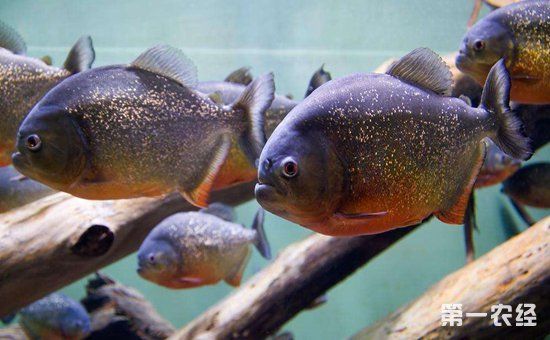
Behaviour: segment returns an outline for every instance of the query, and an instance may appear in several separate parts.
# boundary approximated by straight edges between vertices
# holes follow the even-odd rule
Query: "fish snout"
[[[272,159],[268,158],[266,158],[260,165],[258,168],[258,182],[262,184],[264,184],[268,181],[272,174],[273,163]]]

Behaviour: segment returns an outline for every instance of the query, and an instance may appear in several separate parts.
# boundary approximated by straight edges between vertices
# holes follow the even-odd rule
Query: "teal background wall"
[[[358,71],[369,72],[389,57],[398,57],[419,46],[427,46],[443,54],[457,50],[473,5],[473,0],[431,0],[275,1],[259,0],[147,1],[143,0],[57,1],[0,0],[0,19],[17,29],[27,41],[30,56],[52,55],[55,64],[60,65],[74,41],[84,34],[90,34],[93,38],[97,53],[96,66],[117,63],[128,63],[146,48],[159,43],[167,43],[181,48],[197,64],[200,80],[221,80],[231,71],[244,65],[251,66],[254,74],[274,71],[278,93],[302,97],[312,73],[323,63],[335,78]],[[293,332],[298,339],[338,339],[349,336],[419,295],[446,274],[464,265],[464,254],[461,228],[434,221],[417,230],[328,293],[328,303],[317,309],[302,313],[283,328]],[[179,328],[230,292],[231,288],[223,283],[216,286],[180,291],[168,290],[143,280],[135,273],[136,257],[132,255],[103,271],[123,283],[137,288],[153,302],[163,316]],[[474,236],[478,255],[485,253],[525,227],[496,187],[478,191],[478,219],[481,230]],[[309,231],[269,214],[266,223],[267,233],[275,254],[287,245],[308,235]],[[237,208],[238,220],[249,227],[258,204],[251,202]],[[253,275],[268,263],[255,253],[246,271],[246,277]],[[75,298],[83,297],[83,280],[66,287],[63,291]],[[534,160],[550,159],[549,147],[535,155]],[[547,215],[548,211],[531,209],[535,218]]]

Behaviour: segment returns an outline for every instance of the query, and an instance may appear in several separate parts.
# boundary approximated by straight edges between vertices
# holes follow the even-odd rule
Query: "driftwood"
[[[143,198],[128,200],[102,201],[92,201],[76,198],[60,192],[0,216],[0,318],[16,310],[135,251],[152,228],[164,218],[179,211],[196,209],[177,195],[171,195],[164,198]],[[211,200],[234,204],[238,204],[253,198],[253,183],[248,183],[214,193]]]
[[[527,339],[542,338],[550,332],[550,217],[547,217],[519,235],[515,237],[468,265],[446,277],[427,291],[421,297],[356,335],[353,339],[415,339],[419,338],[434,339],[444,338],[449,339],[470,339],[523,338]],[[442,304],[462,304],[462,313],[477,312],[488,313],[487,317],[464,317],[462,326],[441,326],[441,314]],[[524,303],[536,303],[536,327],[514,326],[517,315],[516,311],[517,305]],[[512,306],[511,326],[494,326],[491,317],[491,306],[500,303]]]
[[[97,273],[96,277],[90,280],[86,288],[87,294],[82,303],[90,314],[92,327],[92,332],[86,340],[103,339],[164,339],[175,332],[175,328],[168,322],[161,317],[151,304],[136,290],[121,284],[102,274]]]
[[[414,228],[410,227],[395,230],[384,234],[347,238],[336,238],[315,234],[302,241],[289,246],[267,267],[253,277],[240,288],[172,336],[173,339],[189,339],[202,338],[207,339],[248,338],[253,339],[264,338],[274,333],[289,320],[301,311],[311,306],[312,302],[332,287],[401,238]]]

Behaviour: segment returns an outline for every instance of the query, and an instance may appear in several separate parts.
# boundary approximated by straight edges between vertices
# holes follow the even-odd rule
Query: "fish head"
[[[24,175],[60,190],[67,188],[78,180],[84,171],[87,164],[87,144],[83,133],[75,119],[65,110],[58,106],[38,103],[31,111],[20,126],[17,136],[16,145],[17,151],[12,156],[12,160],[16,169]]]
[[[156,237],[157,235],[152,234],[153,237],[148,237],[139,248],[138,253],[138,267],[137,271],[140,276],[148,280],[168,287],[172,286],[171,282],[177,277],[181,270],[181,258],[172,243],[161,237]]]
[[[502,24],[498,22],[490,20],[481,20],[468,31],[462,41],[459,52],[456,58],[455,62],[458,69],[472,76],[480,82],[484,82],[486,77],[492,66],[502,58],[508,60],[513,57],[514,49],[514,40],[512,34],[508,28]]]
[[[90,319],[83,307],[79,305],[78,308],[71,308],[61,315],[60,320],[60,331],[64,339],[82,339],[86,337],[91,331],[91,324]]]
[[[304,226],[321,223],[336,210],[340,203],[344,186],[344,169],[332,143],[320,133],[306,127],[291,127],[284,120],[282,124],[277,128],[266,144],[260,156],[258,167],[258,183],[255,188],[255,196],[260,205],[269,211],[286,219]]]

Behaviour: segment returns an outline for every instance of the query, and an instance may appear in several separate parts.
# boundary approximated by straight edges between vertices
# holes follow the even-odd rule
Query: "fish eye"
[[[155,264],[155,261],[156,259],[154,254],[150,254],[148,257],[148,259],[151,264]]]
[[[35,134],[32,134],[28,136],[26,140],[26,147],[31,151],[35,152],[40,150],[42,145],[42,144],[41,140],[39,136]]]
[[[473,44],[473,49],[477,51],[480,51],[484,49],[485,47],[485,42],[482,40],[475,40]]]
[[[283,168],[282,172],[283,176],[288,177],[286,178],[291,178],[295,177],[298,173],[298,165],[294,160],[290,159],[286,160],[285,160],[283,164]]]

